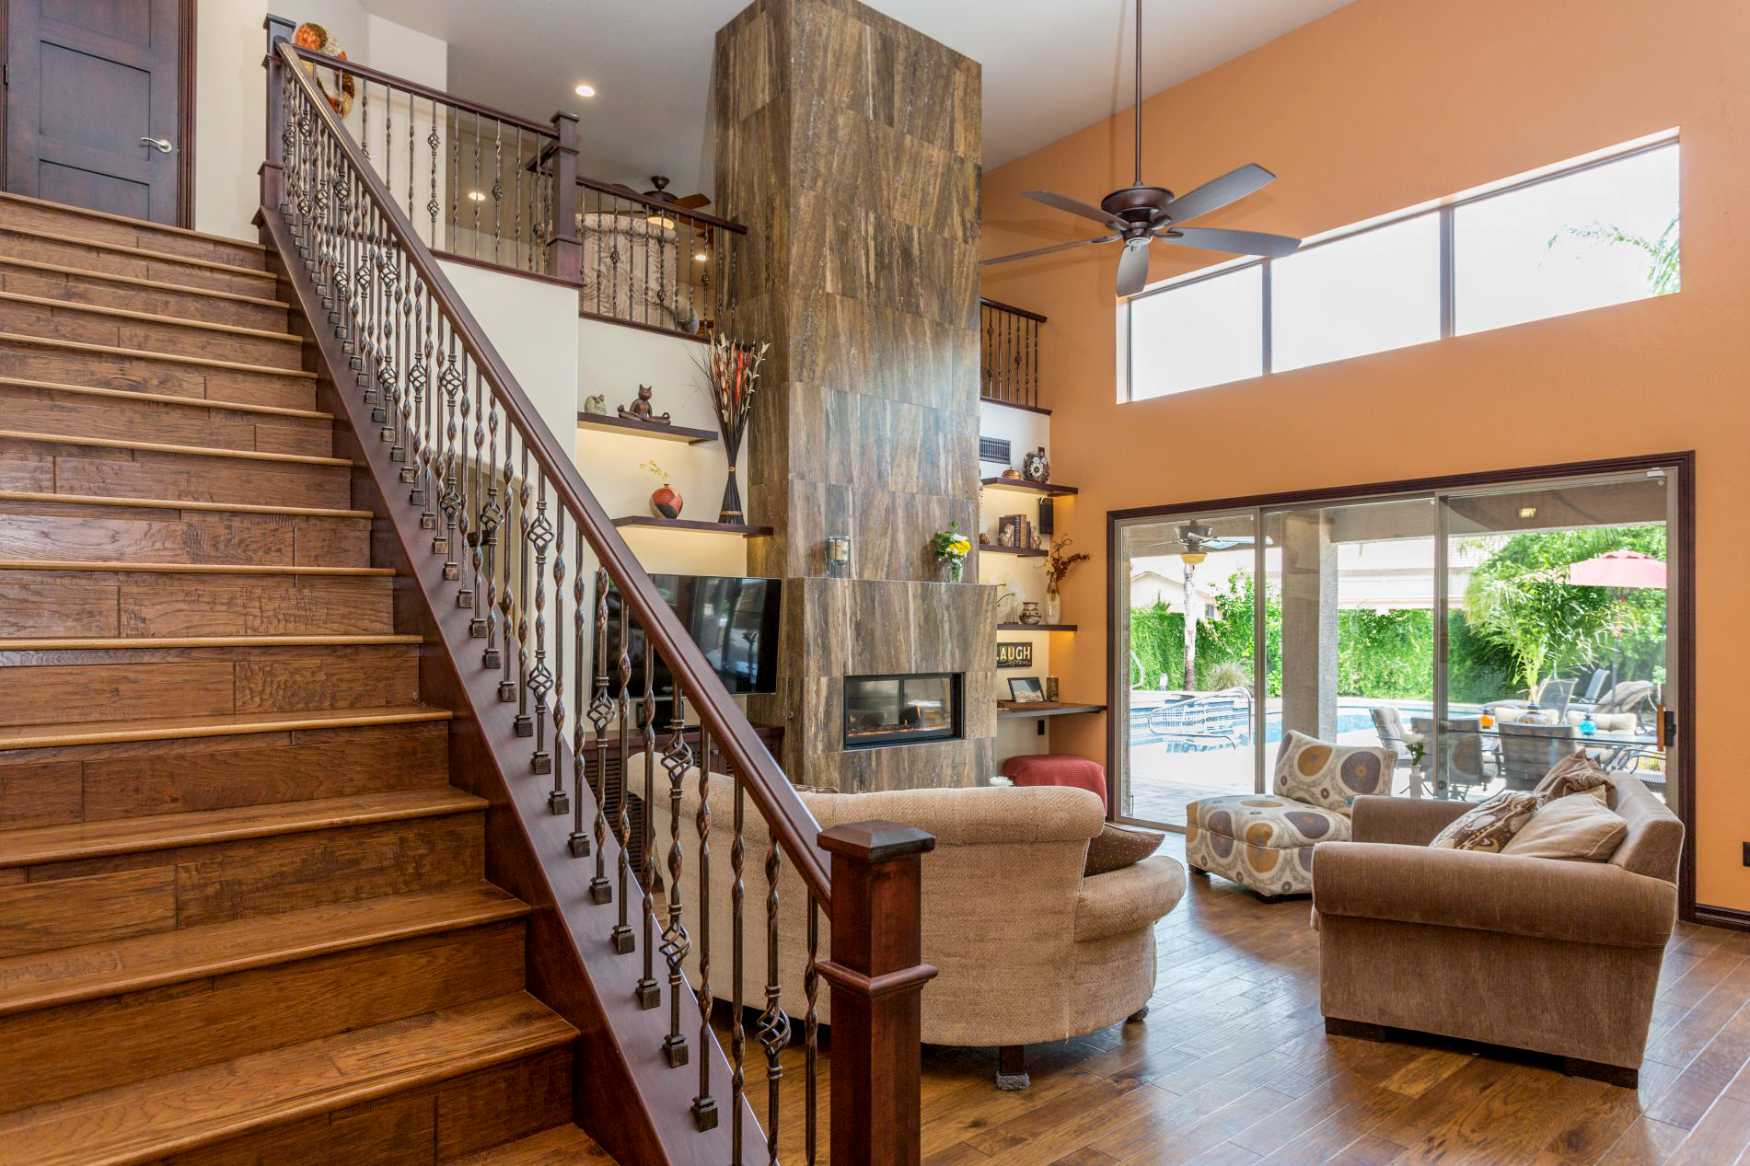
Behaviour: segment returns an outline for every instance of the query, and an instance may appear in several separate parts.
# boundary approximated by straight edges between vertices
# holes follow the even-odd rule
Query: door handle
[[[152,147],[165,154],[173,152],[174,146],[168,138],[154,138],[149,136],[140,138],[140,144]]]

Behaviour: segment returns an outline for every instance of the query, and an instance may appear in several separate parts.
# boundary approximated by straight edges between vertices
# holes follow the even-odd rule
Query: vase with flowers
[[[665,519],[671,520],[680,518],[684,503],[682,496],[671,485],[669,475],[666,470],[653,460],[649,460],[640,467],[655,476],[661,484],[650,496],[650,504],[653,515]]]
[[[707,390],[712,400],[727,459],[727,478],[718,521],[724,523],[741,523],[745,521],[737,477],[737,463],[749,412],[770,344],[739,341],[719,332],[701,363]]]
[[[1053,541],[1044,561],[1046,580],[1045,623],[1057,625],[1062,623],[1061,600],[1061,584],[1075,565],[1090,558],[1086,552],[1068,553],[1067,548],[1073,541],[1068,535]]]
[[[932,539],[932,549],[936,560],[946,565],[949,581],[958,583],[962,580],[965,560],[973,545],[970,538],[959,530],[957,523],[952,523],[948,529],[937,532]]]

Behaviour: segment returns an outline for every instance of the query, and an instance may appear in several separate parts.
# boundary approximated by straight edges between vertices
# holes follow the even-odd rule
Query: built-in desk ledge
[[[988,553],[1011,555],[1022,557],[1046,557],[1048,553],[1044,548],[1035,549],[1008,547],[992,544],[981,544],[978,549],[983,552]]]
[[[621,433],[626,433],[661,440],[697,444],[718,441],[719,435],[715,431],[623,418],[614,415],[579,412],[577,418],[578,427]]]
[[[997,624],[997,629],[1001,631],[1046,632],[1073,632],[1077,630],[1077,624],[1031,624],[1020,622],[1002,622]]]
[[[774,532],[772,526],[683,519],[669,519],[641,515],[616,518],[612,520],[615,527],[656,527],[695,532],[741,535],[747,537],[771,536]]]
[[[1050,496],[1076,495],[1079,491],[1076,487],[1049,482],[1041,483],[1020,479],[997,477],[981,478],[981,485],[985,487],[1005,489],[1034,494]]]
[[[1057,702],[1040,702],[1022,703],[998,700],[998,719],[1027,719],[1106,712],[1106,706],[1102,704],[1084,704]]]

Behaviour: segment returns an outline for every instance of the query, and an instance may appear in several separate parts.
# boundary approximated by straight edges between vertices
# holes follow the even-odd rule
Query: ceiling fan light
[[[1207,553],[1200,551],[1188,551],[1181,554],[1182,561],[1189,566],[1197,566],[1204,562],[1207,558]]]
[[[574,93],[581,98],[592,98],[596,96],[596,90],[594,86],[586,82],[579,82],[574,89]]]

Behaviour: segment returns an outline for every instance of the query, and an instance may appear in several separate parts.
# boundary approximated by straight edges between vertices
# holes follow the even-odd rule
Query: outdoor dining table
[[[1634,769],[1638,778],[1650,789],[1661,790],[1666,786],[1663,777],[1638,772],[1638,763],[1645,758],[1662,758],[1663,752],[1654,733],[1598,730],[1591,734],[1583,734],[1577,726],[1569,726],[1574,747],[1585,749],[1606,771]],[[1499,766],[1500,750],[1500,721],[1484,729],[1478,717],[1457,717],[1446,720],[1441,730],[1442,734],[1468,734],[1478,736],[1485,754]],[[1411,730],[1427,741],[1433,729],[1432,718],[1412,717]],[[1433,759],[1430,753],[1423,764]]]

